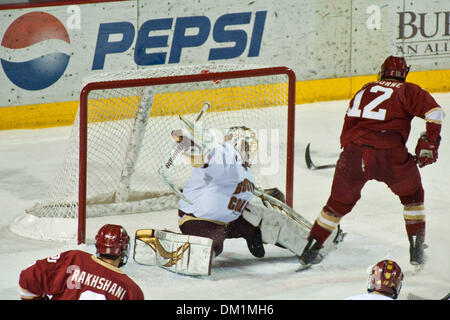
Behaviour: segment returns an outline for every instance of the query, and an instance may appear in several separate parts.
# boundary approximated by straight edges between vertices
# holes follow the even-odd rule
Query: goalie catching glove
[[[180,116],[182,131],[183,137],[187,137],[197,145],[201,147],[205,151],[213,148],[216,144],[216,138],[212,131],[207,128],[203,128],[199,122],[194,123]]]
[[[438,155],[438,150],[440,143],[441,138],[442,137],[438,136],[435,141],[430,141],[427,137],[426,133],[422,133],[422,134],[418,140],[415,150],[416,160],[417,163],[420,168],[433,163],[437,161]]]
[[[216,145],[216,138],[211,129],[201,127],[198,123],[193,123],[186,119],[180,117],[182,129],[173,130],[171,133],[173,139],[181,146],[184,155],[190,157],[191,165],[195,167],[204,165],[204,157],[209,150],[213,149]]]

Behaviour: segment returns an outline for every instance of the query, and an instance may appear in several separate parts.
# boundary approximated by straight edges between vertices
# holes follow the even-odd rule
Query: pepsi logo
[[[1,64],[5,73],[9,80],[19,87],[26,90],[39,90],[44,89],[54,84],[64,73],[68,65],[70,57],[70,40],[66,29],[62,23],[54,16],[45,12],[31,12],[21,16],[12,22],[4,34],[2,39],[0,52],[4,53],[0,57]]]

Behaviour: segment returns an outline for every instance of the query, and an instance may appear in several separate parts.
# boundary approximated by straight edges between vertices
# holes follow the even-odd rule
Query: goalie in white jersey
[[[257,186],[251,171],[251,166],[256,157],[258,141],[254,130],[244,126],[236,126],[229,128],[222,141],[218,143],[208,129],[193,130],[195,125],[180,116],[182,130],[173,130],[171,135],[177,143],[159,171],[160,176],[165,180],[170,189],[180,197],[178,211],[179,218],[178,225],[182,234],[166,230],[148,229],[137,230],[135,239],[134,260],[142,265],[156,265],[178,273],[193,275],[210,275],[212,259],[222,253],[225,239],[242,238],[246,240],[249,251],[254,256],[260,258],[265,256],[264,243],[276,245],[289,250],[296,255],[300,255],[307,242],[307,237],[312,224],[285,204],[283,193],[276,188],[263,190]],[[171,170],[176,166],[181,154],[188,157],[193,168],[191,176],[181,191],[170,181]],[[342,231],[338,228],[325,244],[321,254],[327,254],[343,237]]]
[[[255,132],[251,129],[246,127],[232,127],[225,136],[224,141],[220,143],[206,155],[203,165],[193,169],[192,175],[183,189],[183,195],[192,202],[190,204],[181,197],[179,205],[179,229],[185,234],[207,237],[213,240],[213,248],[215,257],[222,252],[224,240],[228,238],[244,238],[251,253],[256,257],[263,257],[265,253],[261,236],[261,232],[259,228],[252,225],[242,217],[242,213],[253,197],[254,185],[254,179],[250,168],[257,151],[258,143]]]

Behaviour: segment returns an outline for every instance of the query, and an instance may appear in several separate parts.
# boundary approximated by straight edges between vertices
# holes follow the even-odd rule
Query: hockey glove
[[[217,143],[216,141],[216,137],[214,133],[211,129],[207,128],[203,128],[201,123],[197,122],[192,122],[184,118],[180,117],[182,134],[185,137],[189,138],[192,142],[201,147],[204,153],[209,150],[215,147]],[[176,141],[176,139],[172,131],[172,135]]]
[[[415,150],[416,157],[416,161],[419,167],[421,168],[425,166],[433,163],[437,161],[438,155],[438,150],[440,143],[441,138],[440,136],[433,142],[428,140],[426,135],[424,132],[418,140]]]

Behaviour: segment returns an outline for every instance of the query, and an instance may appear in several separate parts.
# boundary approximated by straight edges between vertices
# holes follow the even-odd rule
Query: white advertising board
[[[0,107],[71,101],[78,100],[82,78],[98,73],[181,64],[236,63],[287,66],[294,70],[299,81],[376,74],[381,63],[387,55],[404,55],[413,66],[411,71],[438,70],[450,69],[450,4],[449,0],[419,1],[343,0],[339,1],[317,0],[285,0],[281,1],[261,0],[248,1],[232,0],[218,2],[209,0],[181,1],[131,0],[124,1],[62,5],[0,10]]]

